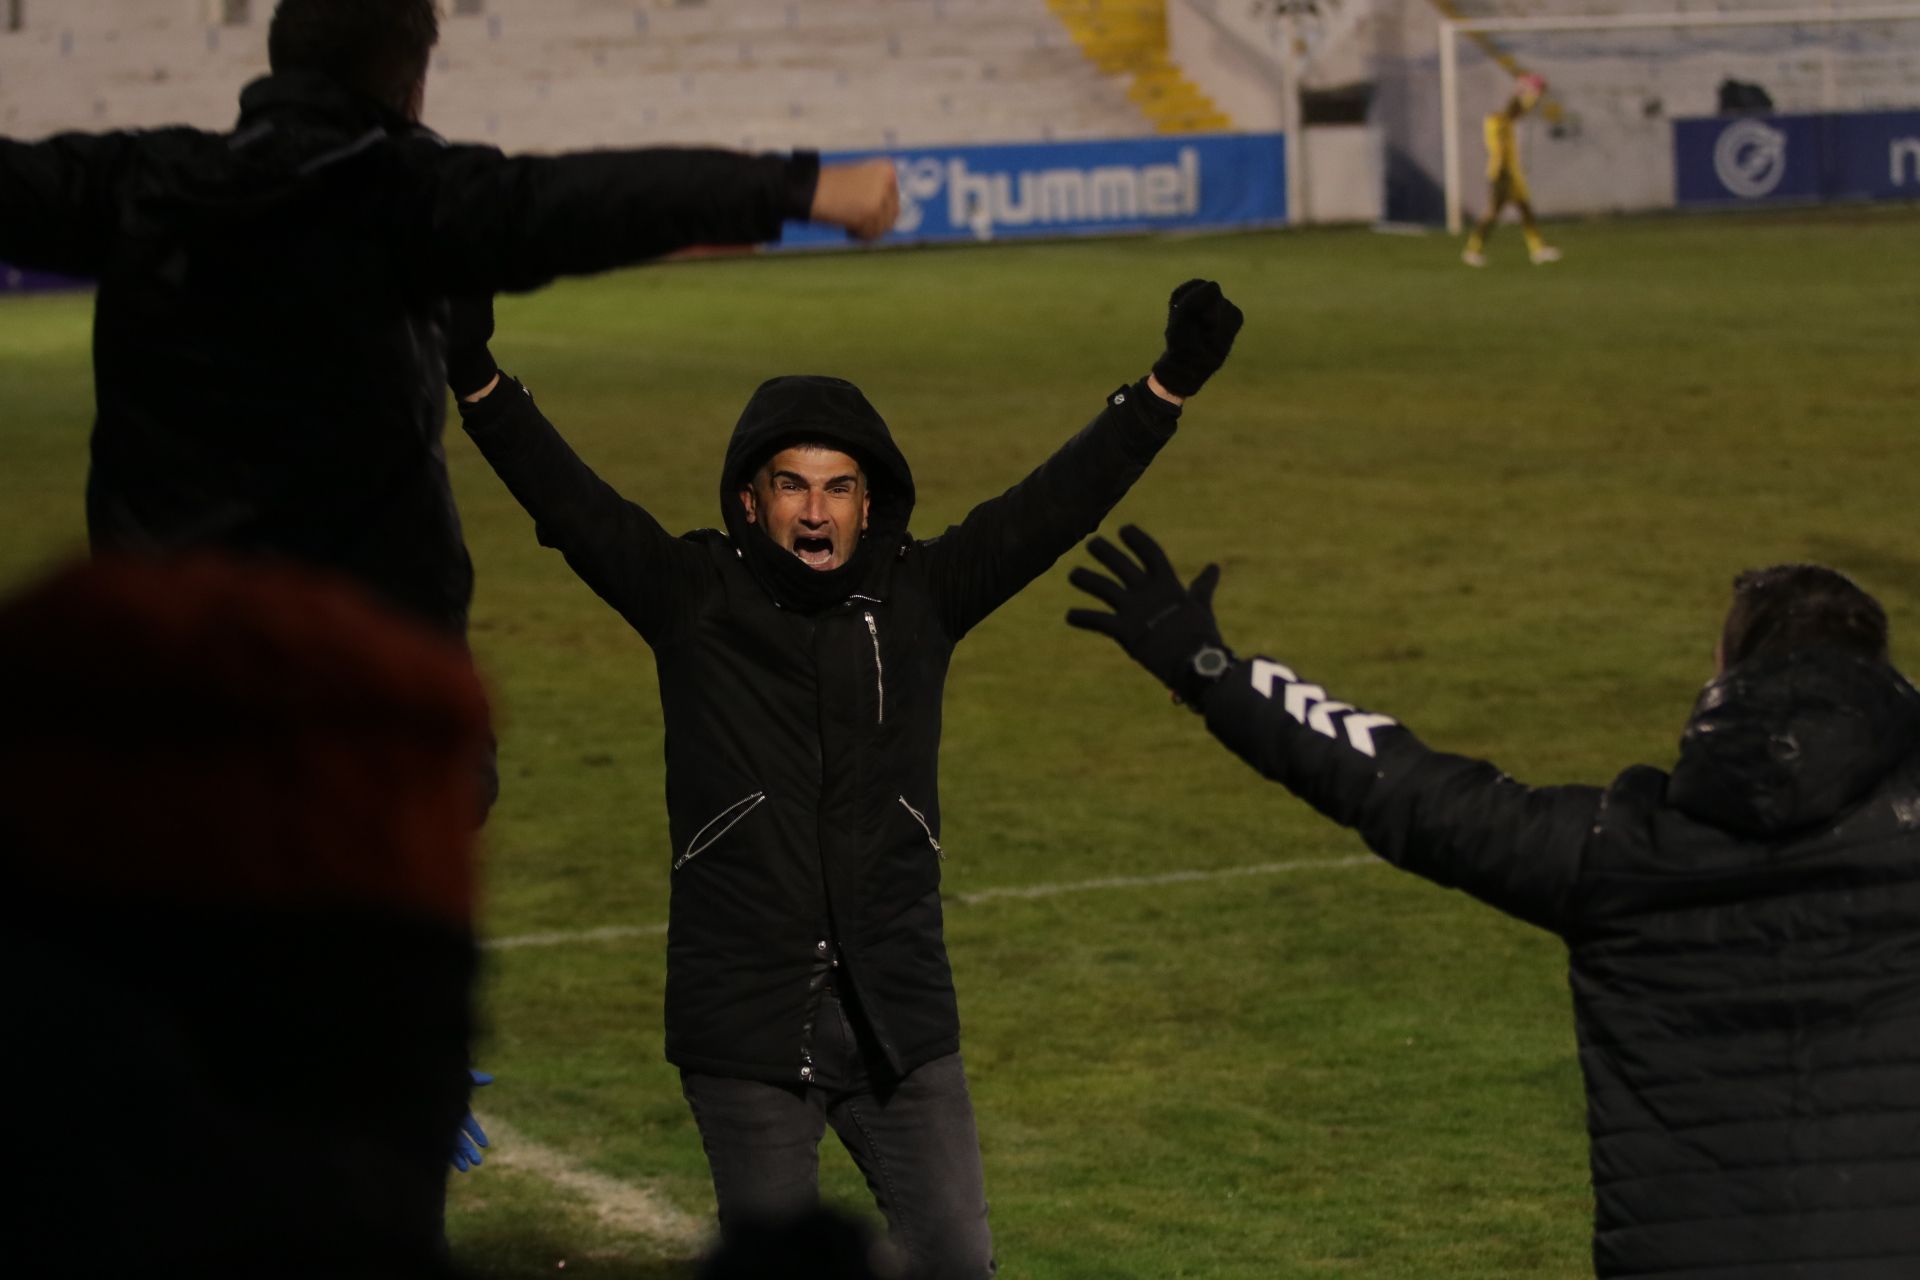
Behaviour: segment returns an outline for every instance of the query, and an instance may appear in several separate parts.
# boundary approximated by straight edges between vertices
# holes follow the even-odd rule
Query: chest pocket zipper
[[[676,872],[688,862],[714,844],[729,830],[766,799],[765,791],[756,791],[728,806],[701,828],[692,839],[686,852],[674,861],[671,869]]]
[[[931,848],[942,860],[945,856],[944,851],[932,832],[930,826],[923,814],[912,806],[903,795],[898,797],[899,802],[922,829]]]
[[[872,643],[876,669],[877,709],[876,723],[884,724],[884,671],[877,631],[877,626],[873,613],[869,610],[864,612],[864,618]]]

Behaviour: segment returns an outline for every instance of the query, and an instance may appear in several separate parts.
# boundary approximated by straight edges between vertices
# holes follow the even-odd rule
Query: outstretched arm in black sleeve
[[[1372,850],[1397,866],[1472,895],[1509,914],[1558,933],[1571,923],[1582,848],[1598,812],[1603,793],[1592,787],[1529,788],[1486,762],[1433,751],[1391,717],[1368,712],[1336,698],[1282,664],[1262,658],[1235,659],[1221,641],[1211,613],[1211,593],[1219,572],[1210,565],[1191,588],[1182,584],[1156,542],[1131,525],[1121,532],[1138,561],[1098,538],[1091,549],[1113,577],[1077,567],[1071,581],[1108,608],[1072,610],[1071,624],[1109,635],[1189,705],[1205,713],[1208,727],[1221,742],[1265,776],[1283,785],[1325,815],[1358,831]]]
[[[815,154],[752,155],[716,149],[668,148],[576,152],[549,156],[508,156],[484,146],[446,146],[431,139],[413,139],[394,177],[408,185],[406,220],[414,240],[409,254],[427,287],[452,293],[532,289],[561,276],[605,271],[698,245],[747,245],[779,239],[783,220],[811,221],[843,226],[856,239],[873,239],[891,228],[899,206],[892,162],[881,160],[823,166]]]
[[[1214,282],[1192,280],[1175,289],[1169,304],[1165,351],[1146,378],[1110,394],[1103,412],[1025,479],[1001,495],[975,507],[963,521],[929,544],[930,570],[949,634],[957,639],[1045,571],[1080,540],[1092,532],[1135,483],[1175,430],[1184,400],[1197,393],[1226,360],[1243,317]]]
[[[117,223],[117,186],[132,135],[120,133],[93,135],[69,133],[30,143],[0,138],[0,259],[13,265],[76,275],[97,275],[104,263]]]
[[[582,461],[542,413],[523,384],[500,373],[487,346],[493,330],[491,298],[481,296],[454,300],[450,307],[448,379],[458,398],[463,427],[524,509],[534,518],[540,544],[560,550],[572,569],[650,643],[657,645],[707,579],[707,559],[694,544],[671,536],[646,510],[622,497]]]

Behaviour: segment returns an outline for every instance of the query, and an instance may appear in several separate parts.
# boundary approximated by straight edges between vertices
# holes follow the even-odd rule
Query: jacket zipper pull
[[[862,612],[872,643],[876,669],[877,709],[876,724],[884,724],[884,671],[875,618],[872,612],[869,610]]]

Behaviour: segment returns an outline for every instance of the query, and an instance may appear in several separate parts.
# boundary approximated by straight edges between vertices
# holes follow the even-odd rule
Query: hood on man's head
[[[721,483],[721,501],[727,528],[737,534],[743,521],[738,494],[761,465],[781,449],[799,443],[823,444],[854,456],[865,473],[871,500],[869,533],[904,531],[916,500],[912,474],[882,418],[860,390],[845,379],[816,375],[786,375],[768,379],[753,394],[738,420],[727,450]]]
[[[1787,656],[1754,659],[1735,665],[1702,690],[1682,739],[1680,757],[1671,774],[1667,799],[1690,817],[1746,838],[1771,839],[1831,820],[1868,794],[1920,743],[1920,694],[1890,665],[1836,650],[1804,650]]]

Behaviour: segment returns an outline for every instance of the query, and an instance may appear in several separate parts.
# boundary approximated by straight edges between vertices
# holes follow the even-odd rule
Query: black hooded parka
[[[1203,701],[1210,730],[1251,765],[1361,835],[1386,860],[1558,934],[1567,944],[1581,1066],[1585,1077],[1595,1206],[1594,1270],[1608,1280],[1904,1280],[1920,1275],[1920,695],[1890,666],[1831,651],[1739,664],[1705,689],[1689,720],[1672,774],[1636,766],[1607,786],[1524,787],[1485,762],[1431,751],[1389,717],[1367,714],[1264,658],[1236,663]]]
[[[655,652],[664,720],[672,868],[666,1009],[666,1056],[685,1070],[793,1084],[812,1080],[808,1025],[823,973],[835,961],[891,1070],[899,1074],[958,1049],[958,1014],[942,929],[937,769],[943,690],[953,647],[968,631],[1094,530],[1172,435],[1179,411],[1140,384],[1114,392],[1098,417],[1027,478],[938,537],[919,541],[907,532],[914,501],[913,475],[882,420],[854,386],[833,378],[784,377],[762,385],[737,424],[719,479],[726,533],[708,528],[675,538],[591,473],[514,382],[462,410],[466,430],[537,525],[537,534],[644,637]],[[868,530],[851,564],[826,574],[807,568],[744,520],[738,492],[746,477],[779,448],[804,441],[833,447],[861,461],[872,494]],[[834,579],[822,600],[813,577]]]

